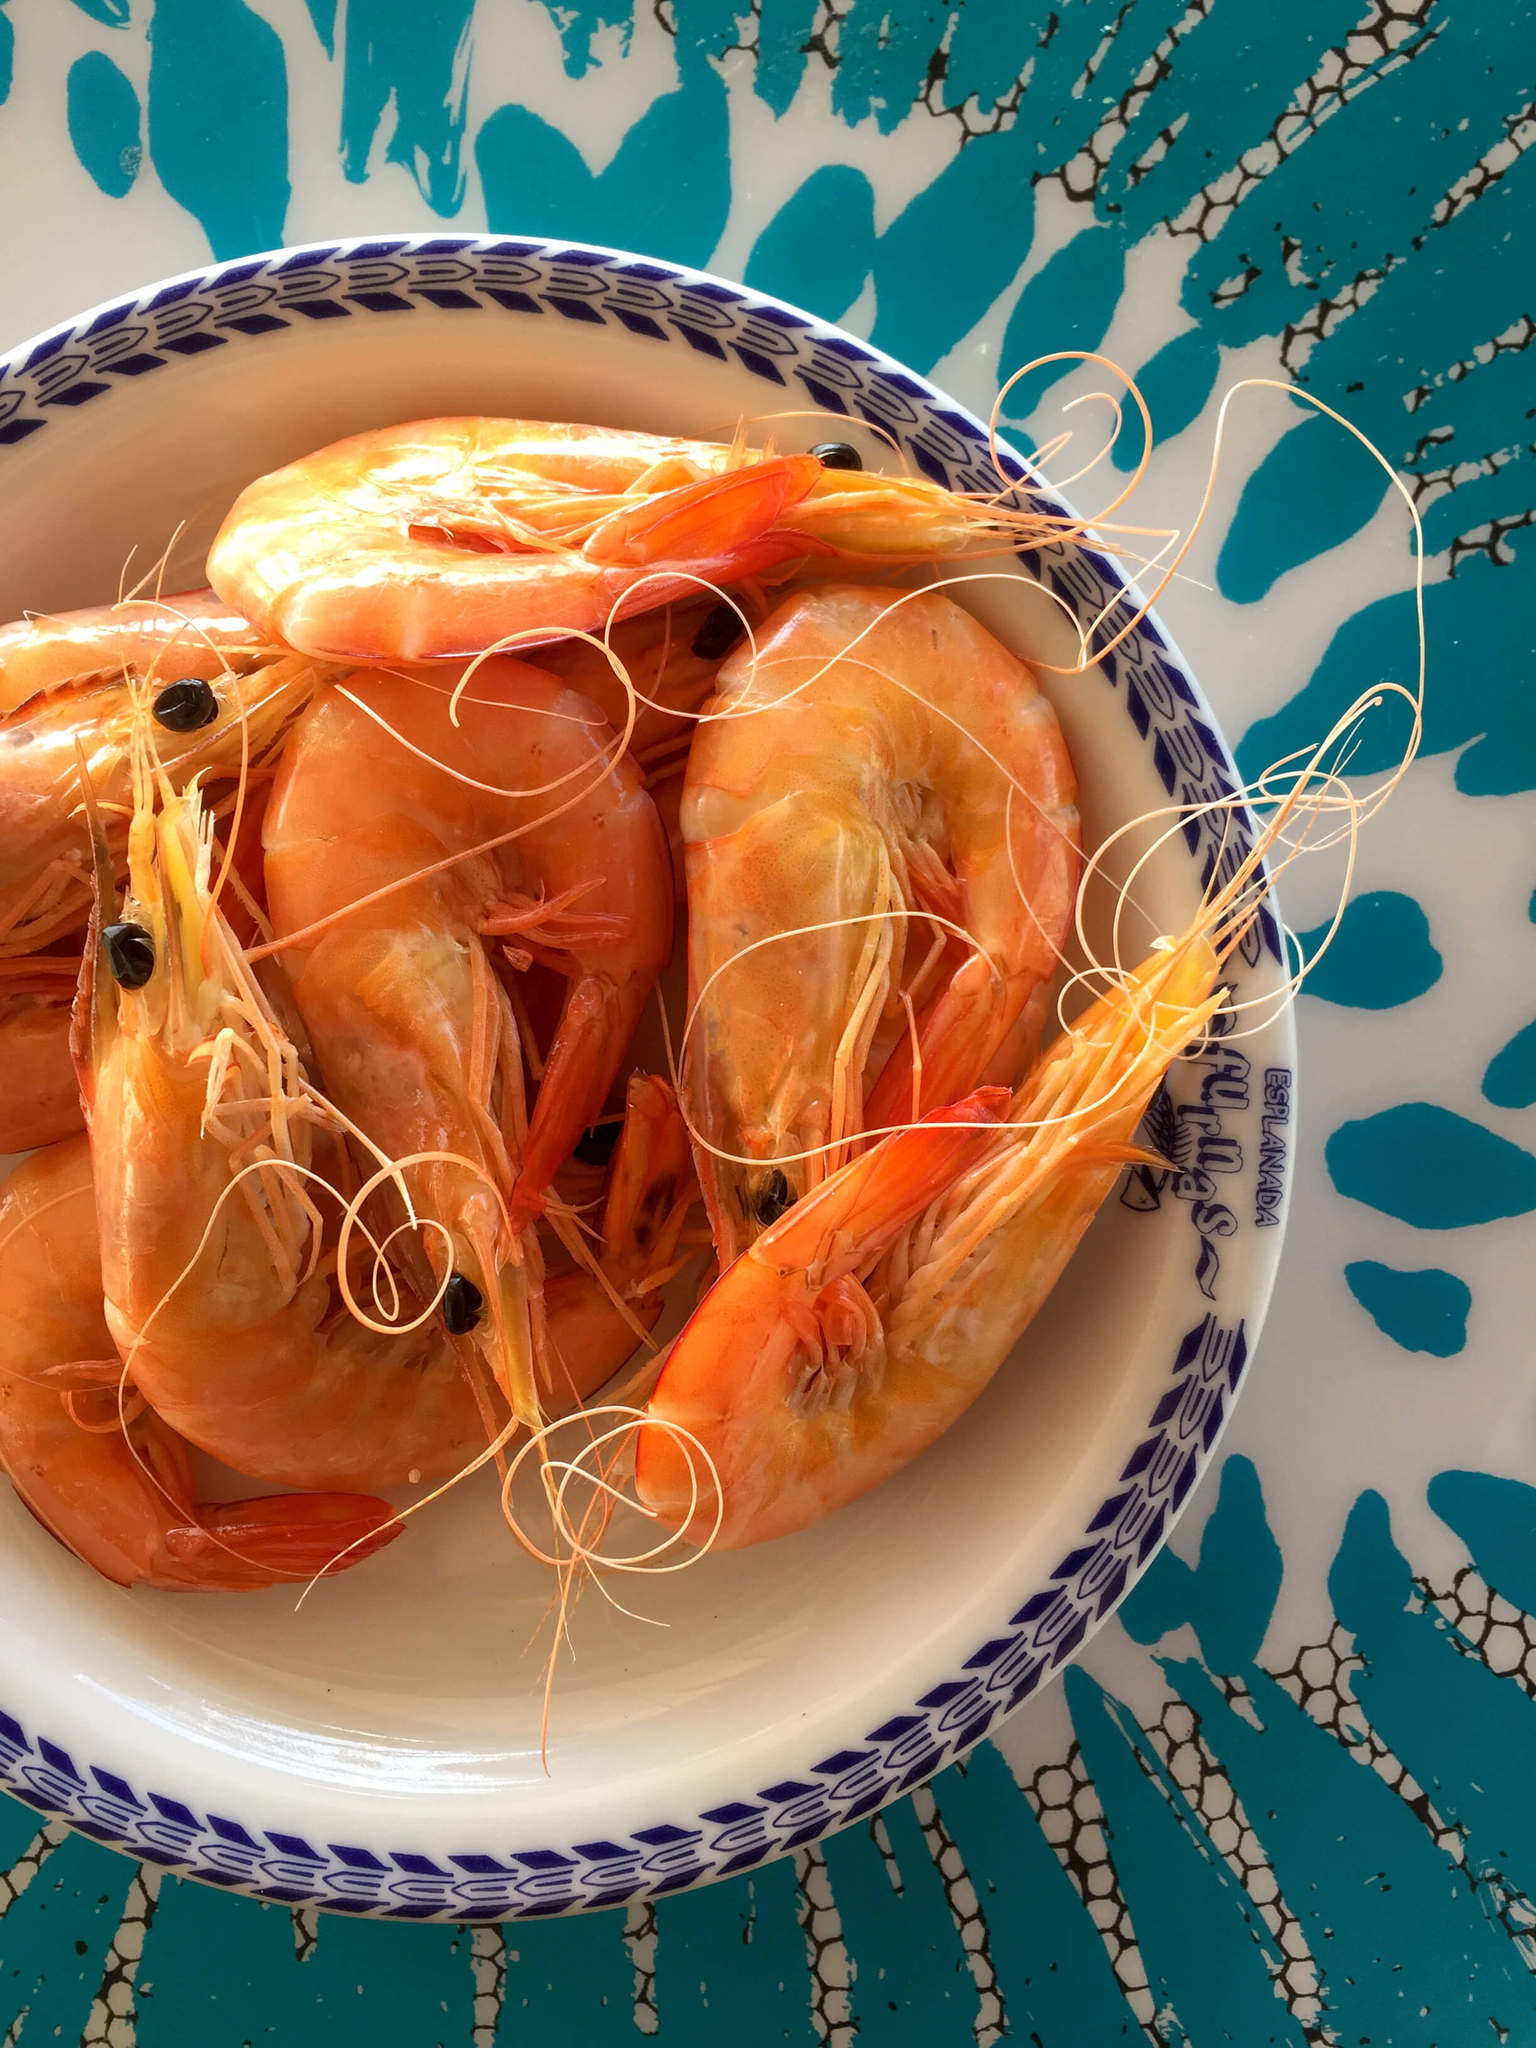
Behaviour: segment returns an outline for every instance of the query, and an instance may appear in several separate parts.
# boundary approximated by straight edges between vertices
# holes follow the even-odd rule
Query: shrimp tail
[[[366,1496],[337,1493],[267,1496],[200,1508],[198,1523],[167,1527],[144,1582],[165,1590],[238,1591],[304,1581],[333,1569],[348,1569],[395,1541],[404,1525],[387,1502]]]
[[[747,574],[793,555],[824,551],[802,536],[774,534],[786,512],[807,498],[821,476],[821,463],[812,455],[792,455],[752,463],[624,505],[596,522],[581,551],[589,563],[629,568],[689,563],[741,562],[745,554],[753,563]]]

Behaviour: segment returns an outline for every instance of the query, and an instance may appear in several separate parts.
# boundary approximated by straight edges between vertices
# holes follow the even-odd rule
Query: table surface
[[[1279,1293],[1223,1458],[1161,1560],[1076,1670],[920,1795],[792,1860],[653,1909],[476,1932],[314,1919],[213,1894],[0,1805],[0,2028],[4,2043],[220,2048],[272,2041],[383,2048],[795,2042],[945,2048],[1009,2038],[1066,2048],[1130,2041],[1439,2048],[1536,2043],[1536,1520],[1528,1343],[1536,1179],[1536,741],[1529,614],[1516,571],[1533,516],[1536,0],[1315,0],[1291,9],[1202,0],[653,0],[32,0],[0,13],[5,340],[203,258],[339,234],[453,226],[568,235],[713,266],[845,322],[984,411],[1007,369],[1050,349],[1101,349],[1140,377],[1160,437],[1142,500],[1153,518],[1186,518],[1203,484],[1221,395],[1242,377],[1292,378],[1348,413],[1406,473],[1423,519],[1431,664],[1424,756],[1361,846],[1354,904],[1302,1003],[1298,1187]],[[1251,770],[1317,734],[1363,685],[1413,675],[1411,531],[1405,507],[1354,443],[1268,388],[1233,403],[1210,519],[1162,608]],[[1015,393],[1006,414],[1039,438],[1099,376],[1078,371]],[[1297,930],[1324,918],[1331,878],[1319,869],[1285,897]]]

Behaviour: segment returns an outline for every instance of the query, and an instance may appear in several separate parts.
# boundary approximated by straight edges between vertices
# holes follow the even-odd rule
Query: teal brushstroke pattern
[[[1483,1077],[1482,1088],[1485,1099],[1497,1106],[1514,1109],[1526,1108],[1536,1104],[1536,1019],[1513,1036],[1488,1064]]]
[[[1425,627],[1433,689],[1426,691],[1422,753],[1429,755],[1458,750],[1455,784],[1466,795],[1508,795],[1536,787],[1536,700],[1515,681],[1531,658],[1527,624],[1504,600],[1510,577],[1485,556],[1471,556],[1453,579],[1432,584],[1425,592]],[[1417,637],[1413,594],[1408,591],[1373,602],[1340,627],[1308,683],[1285,707],[1248,728],[1236,751],[1244,775],[1255,775],[1295,747],[1314,744],[1365,688],[1386,680],[1412,688],[1416,679]],[[1409,719],[1408,706],[1401,699],[1390,700],[1363,726],[1352,766],[1362,776],[1390,769],[1400,759]]]
[[[1536,1612],[1536,1489],[1518,1480],[1465,1471],[1448,1471],[1437,1476],[1428,1488],[1428,1504],[1458,1535],[1483,1578],[1518,1607]]]
[[[1280,1961],[1257,1914],[1224,1861],[1215,1853],[1196,1815],[1126,1708],[1112,1698],[1079,1666],[1066,1673],[1067,1695],[1081,1752],[1103,1802],[1111,1850],[1129,1898],[1156,2011],[1176,2016],[1171,2042],[1227,2041],[1269,2048],[1299,2048],[1306,2037],[1274,1992]]]
[[[1396,2048],[1434,2048],[1472,2038],[1479,2024],[1496,2024],[1509,2042],[1536,2042],[1536,1989],[1516,1949],[1490,1924],[1467,1873],[1444,1852],[1405,1801],[1250,1656],[1227,1665],[1217,1657],[1252,1646],[1267,1625],[1279,1579],[1247,1580],[1227,1561],[1231,1546],[1265,1557],[1274,1551],[1257,1476],[1246,1459],[1231,1458],[1223,1468],[1219,1501],[1194,1568],[1163,1552],[1123,1613],[1140,1639],[1193,1622],[1202,1657],[1161,1660],[1170,1684],[1198,1717],[1201,1738],[1226,1771],[1322,1972],[1327,2016],[1343,2040],[1382,2039]],[[1346,1539],[1330,1582],[1342,1621],[1363,1619],[1352,1574],[1359,1538]],[[1241,1713],[1230,1695],[1235,1682],[1247,1696]]]
[[[287,76],[282,43],[267,23],[240,0],[156,0],[151,24],[148,105],[149,150],[155,170],[167,192],[200,220],[215,255],[224,257],[281,244],[288,201]]]
[[[873,189],[864,173],[848,165],[828,164],[813,173],[759,235],[746,267],[745,281],[755,288],[798,304],[813,305],[828,318],[839,319],[858,296],[873,261],[876,240]],[[824,233],[825,222],[838,222],[836,234]]]
[[[712,70],[695,71],[686,85],[657,101],[626,135],[603,173],[591,175],[576,148],[555,128],[527,107],[509,103],[490,116],[477,137],[476,158],[485,198],[488,224],[493,230],[579,237],[617,247],[636,248],[682,263],[705,265],[723,229],[729,208],[729,128],[725,89]]]
[[[126,1861],[109,1855],[81,1837],[71,1837],[54,1850],[0,1924],[0,2010],[25,2015],[22,2036],[28,2048],[56,2039],[73,2044],[83,2037],[109,1948],[119,1924],[134,1868]]]
[[[1470,1654],[1468,1642],[1422,1601],[1409,1560],[1393,1543],[1388,1504],[1372,1491],[1355,1502],[1330,1575],[1330,1590],[1337,1618],[1352,1632],[1362,1668],[1353,1675],[1352,1690],[1372,1725],[1411,1772],[1444,1820],[1466,1831],[1469,1867],[1478,1877],[1536,1899],[1536,1778],[1525,1765],[1536,1742],[1536,1701]]]
[[[852,1965],[851,2007],[861,2048],[906,2048],[917,2040],[940,2042],[957,2039],[968,2022],[975,1995],[963,1972],[963,1951],[948,1910],[940,1877],[927,1854],[910,1803],[890,1809],[886,1824],[901,1886],[899,1892],[868,1829],[853,1828],[829,1839],[822,1848]],[[902,1958],[923,1957],[922,1967],[912,1969]]]
[[[1478,1124],[1436,1104],[1404,1103],[1371,1117],[1345,1122],[1330,1136],[1325,1149],[1327,1168],[1339,1192],[1424,1230],[1456,1229],[1536,1210],[1536,1157]]]
[[[1292,954],[1293,965],[1310,962],[1304,991],[1316,999],[1368,1010],[1383,1010],[1411,1001],[1439,981],[1444,962],[1431,941],[1428,919],[1416,900],[1398,891],[1378,890],[1363,893],[1349,902],[1330,940],[1327,923],[1297,934]]]
[[[139,100],[134,86],[109,57],[100,52],[91,52],[77,60],[70,68],[67,81],[67,128],[75,153],[101,191],[113,198],[125,196],[136,180],[142,155]]]
[[[162,1890],[136,1986],[138,2048],[242,2048],[246,2042],[280,2048],[316,2030],[329,2048],[380,2048],[384,2042],[412,2043],[412,2048],[457,2048],[469,2039],[473,2021],[473,1996],[465,1932],[453,1928],[403,1927],[340,1919],[328,1921],[309,1958],[298,1960],[292,1918],[280,1908],[264,1908],[172,1878]]]
[[[656,1998],[678,2048],[715,2048],[722,2014],[731,2013],[731,2033],[747,2048],[818,2048],[807,1996],[805,1944],[796,1920],[796,1891],[793,1867],[781,1861],[737,1885],[710,1887],[669,1900],[658,1908]]]
[[[1105,1949],[1072,1884],[996,1749],[984,1743],[962,1767],[950,1767],[931,1786],[944,1822],[977,1891],[990,1936],[990,1955],[1011,2034],[1045,2048],[1074,2048],[1089,2040],[1101,2048],[1141,2039],[1140,2028],[1112,1972]]]
[[[390,128],[385,159],[409,170],[426,201],[442,216],[457,213],[465,192],[461,152],[467,100],[469,47],[474,0],[436,0],[425,6],[418,0],[349,0],[345,12],[344,76],[340,144],[345,174],[357,183],[368,177],[375,144],[388,115]],[[334,8],[317,17],[317,26],[329,44],[334,34]]]
[[[1343,1274],[1351,1292],[1383,1333],[1405,1350],[1444,1359],[1464,1351],[1467,1341],[1467,1320],[1473,1298],[1467,1284],[1455,1275],[1437,1267],[1404,1272],[1379,1262],[1362,1260],[1347,1263]]]

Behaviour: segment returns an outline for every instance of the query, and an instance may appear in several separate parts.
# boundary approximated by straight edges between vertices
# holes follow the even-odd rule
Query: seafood
[[[736,1548],[800,1530],[883,1482],[936,1439],[982,1393],[1043,1301],[1129,1158],[1134,1132],[1164,1072],[1220,1007],[1218,952],[1198,923],[1103,996],[1047,1051],[1012,1098],[1005,1125],[933,1168],[935,1133],[927,1122],[893,1134],[828,1180],[763,1233],[711,1291],[671,1350],[647,1414],[689,1431],[707,1450],[719,1475],[721,1518],[713,1543]],[[702,1539],[715,1528],[713,1494],[697,1510],[688,1456],[668,1429],[641,1430],[635,1478],[640,1499],[660,1520]],[[937,1125],[961,1111],[935,1112]]]
[[[959,1174],[979,1160],[1009,1099],[1006,1089],[987,1088],[884,1140],[805,1196],[755,1241],[715,1284],[669,1352],[645,1416],[683,1430],[710,1455],[719,1478],[719,1500],[708,1486],[695,1491],[692,1455],[667,1427],[638,1431],[635,1483],[640,1502],[660,1521],[697,1537],[715,1528],[714,1547],[736,1547],[804,1525],[862,1489],[857,1476],[872,1466],[871,1444],[894,1405],[887,1385],[879,1306],[860,1283],[889,1246]]]
[[[680,819],[686,761],[695,730],[696,715],[712,693],[721,660],[746,630],[735,605],[711,599],[692,604],[676,604],[617,623],[603,636],[631,678],[636,693],[634,721],[627,748],[641,767],[667,836],[678,905],[686,904],[685,858]],[[538,650],[539,665],[591,698],[617,730],[625,728],[631,699],[603,648],[590,639],[572,638]]]
[[[598,426],[468,417],[418,421],[356,434],[253,481],[236,501],[208,553],[208,576],[218,594],[275,640],[318,656],[423,661],[473,655],[525,631],[550,640],[697,593],[700,581],[717,585],[760,576],[789,562],[828,556],[889,563],[1021,546],[1048,530],[1040,516],[949,491],[923,478],[879,475],[826,463],[815,454],[774,455],[731,443],[676,439]]]
[[[69,1041],[71,1007],[78,975],[78,961],[50,956],[0,961],[0,1063],[6,1078],[0,1098],[0,1154],[25,1151],[69,1136],[80,1129],[81,1111]]]
[[[1054,712],[1026,666],[947,596],[831,585],[786,598],[747,647],[730,656],[689,757],[682,810],[689,897],[690,1040],[685,1074],[687,1102],[700,1137],[700,1175],[722,1261],[730,1261],[763,1225],[837,1166],[840,1147],[866,1129],[907,1121],[991,1078],[1012,1085],[1037,1036],[1042,1008],[1030,1004],[1055,970],[1073,911],[1081,862],[1076,780]]]
[[[151,691],[120,668],[91,672],[35,697],[0,719],[0,957],[33,954],[84,925],[91,899],[92,856],[82,810],[82,776],[103,816],[115,863],[120,867],[131,781],[130,735],[142,701],[153,706],[155,742],[168,778],[179,788],[200,773],[235,776],[244,762],[259,764],[268,758],[316,687],[321,674],[307,658],[283,655],[243,671],[223,670]],[[190,702],[199,722],[191,725],[183,715]],[[195,684],[195,699],[182,685]]]
[[[713,692],[721,661],[747,630],[733,605],[708,597],[692,603],[677,603],[616,623],[603,638],[631,680],[636,694],[634,723],[627,749],[652,778],[679,768],[694,735],[694,716]],[[591,639],[574,637],[537,650],[538,665],[593,701],[616,731],[625,729],[631,699],[605,649]]]
[[[104,1322],[89,1151],[83,1138],[37,1153],[14,1171],[0,1192],[0,1461],[29,1510],[71,1551],[115,1583],[175,1590],[249,1590],[308,1579],[329,1567],[350,1568],[394,1539],[402,1527],[387,1503],[348,1493],[278,1496],[215,1504],[197,1502],[184,1444],[152,1410],[120,1394],[121,1367]]]
[[[586,1399],[621,1367],[661,1315],[664,1289],[686,1260],[682,1237],[697,1192],[687,1131],[670,1085],[654,1076],[635,1073],[628,1083],[625,1115],[604,1200],[599,1274],[578,1267],[549,1275],[543,1292],[556,1400]]]
[[[298,1055],[211,895],[211,830],[196,788],[179,794],[154,769],[143,733],[136,735],[128,889],[118,917],[91,948],[76,1017],[76,1048],[95,1172],[106,1320],[137,1388],[177,1434],[252,1477],[298,1487],[382,1487],[461,1470],[503,1426],[477,1366],[430,1316],[413,1329],[377,1330],[345,1310],[346,1249],[325,1244],[312,1191],[316,1132],[327,1116],[301,1072]],[[414,1305],[408,1277],[397,1281],[404,1323]],[[103,854],[102,898],[112,901]]]
[[[598,1115],[672,940],[673,892],[665,838],[636,770],[593,705],[528,665],[501,656],[480,667],[453,723],[446,691],[405,675],[368,671],[320,698],[292,737],[265,826],[270,916],[329,1095],[390,1157],[422,1160],[410,1173],[423,1209],[449,1232],[431,1247],[490,1309],[487,1356],[522,1420],[536,1420],[528,1359],[511,1337],[527,1323],[529,1276],[520,1244],[558,1167]],[[567,990],[531,1118],[525,1117],[521,1043],[513,1004],[492,965],[487,939],[501,941],[516,962],[535,961],[565,977]]]
[[[274,650],[257,635],[247,620],[234,613],[206,588],[150,600],[136,598],[56,615],[36,614],[0,628],[0,713],[12,710],[35,696],[95,676],[154,675],[165,687],[178,680],[211,680],[227,670],[244,671],[272,658]]]

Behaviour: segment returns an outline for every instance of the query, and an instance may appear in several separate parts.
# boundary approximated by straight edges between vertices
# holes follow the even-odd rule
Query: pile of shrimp
[[[973,562],[1081,534],[1004,487],[985,499],[869,469],[845,442],[796,453],[585,426],[473,418],[429,420],[356,435],[252,482],[230,509],[207,557],[208,588],[22,621],[0,633],[0,1151],[29,1153],[0,1187],[0,1459],[27,1508],[74,1554],[120,1585],[250,1592],[360,1566],[462,1477],[494,1466],[512,1534],[556,1573],[562,1619],[572,1583],[801,1532],[902,1469],[958,1418],[1004,1365],[1128,1161],[1147,1159],[1141,1120],[1173,1065],[1234,1007],[1226,965],[1260,913],[1275,865],[1353,832],[1388,787],[1360,796],[1343,775],[1361,707],[1245,797],[1268,822],[1224,860],[1192,917],[1133,961],[1063,968],[1108,848],[1084,861],[1075,768],[1039,675],[960,603]],[[1085,629],[1080,669],[1132,627]],[[257,1489],[231,1503],[209,1459]],[[640,1517],[640,1548],[616,1549],[619,1517]]]

